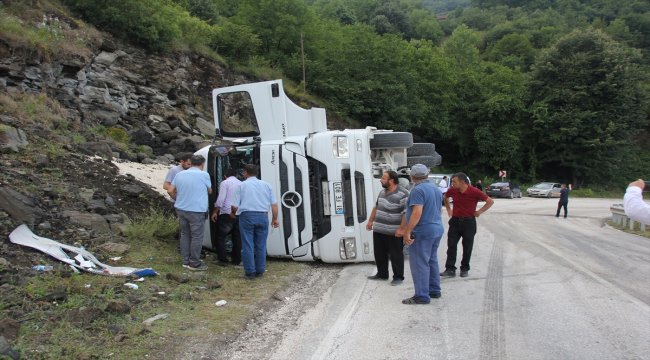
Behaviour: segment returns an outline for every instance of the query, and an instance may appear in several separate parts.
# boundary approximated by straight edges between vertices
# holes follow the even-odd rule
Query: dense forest
[[[61,0],[75,14],[99,28],[155,52],[195,51],[213,58],[234,69],[265,79],[283,77],[320,100],[327,110],[354,121],[359,125],[414,132],[417,141],[436,143],[447,170],[466,170],[475,177],[494,176],[498,169],[507,169],[511,176],[522,181],[546,180],[569,181],[576,185],[606,185],[617,187],[639,177],[650,178],[650,2],[644,0],[209,0]]]

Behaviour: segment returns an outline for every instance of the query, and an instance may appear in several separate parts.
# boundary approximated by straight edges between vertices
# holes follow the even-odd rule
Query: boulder
[[[108,223],[102,215],[94,213],[83,212],[70,210],[67,210],[62,213],[64,217],[68,217],[71,222],[82,226],[87,229],[91,229],[100,232],[109,232],[110,228]]]
[[[97,142],[89,142],[83,143],[78,145],[79,150],[84,153],[88,155],[96,155],[100,156],[105,159],[110,160],[112,157],[112,150],[109,143],[105,141],[99,141]]]
[[[0,208],[6,212],[17,222],[28,224],[31,228],[37,220],[42,217],[42,211],[37,207],[33,196],[24,195],[13,189],[7,186],[0,185]]]
[[[107,252],[111,254],[119,255],[123,255],[129,251],[130,247],[128,244],[120,243],[107,242],[97,247],[101,250]]]
[[[18,152],[20,148],[24,147],[28,145],[27,137],[25,133],[20,129],[15,128],[11,126],[7,125],[0,124],[0,151],[7,151]]]
[[[97,63],[108,66],[112,64],[118,58],[118,54],[111,52],[102,51],[100,54],[95,57],[94,61]]]

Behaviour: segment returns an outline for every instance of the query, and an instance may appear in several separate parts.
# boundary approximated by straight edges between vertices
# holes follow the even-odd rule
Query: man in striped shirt
[[[385,280],[389,279],[388,264],[390,259],[393,272],[393,278],[391,285],[400,285],[404,279],[404,269],[403,240],[400,233],[398,237],[398,230],[404,227],[404,217],[409,191],[398,185],[399,178],[395,171],[385,171],[380,181],[384,189],[380,193],[366,226],[367,231],[373,230],[373,243],[375,260],[377,267],[377,274],[367,277],[372,280]]]

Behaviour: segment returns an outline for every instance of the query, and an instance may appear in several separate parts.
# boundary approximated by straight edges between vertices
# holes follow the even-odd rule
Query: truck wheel
[[[433,156],[415,156],[407,157],[407,163],[409,167],[410,167],[416,164],[422,164],[428,167],[433,167],[437,166],[441,163],[440,159],[440,155],[437,156],[439,157]]]
[[[414,143],[411,147],[407,149],[407,156],[431,156],[436,153],[435,148],[435,144],[431,143]]]
[[[401,148],[410,148],[413,144],[413,137],[411,133],[403,132],[378,132],[374,134],[374,138],[370,140],[369,144],[371,149],[378,149]]]

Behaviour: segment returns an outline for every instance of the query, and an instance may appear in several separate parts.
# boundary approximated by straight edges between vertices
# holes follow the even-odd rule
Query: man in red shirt
[[[457,252],[457,245],[462,236],[462,241],[463,253],[461,261],[460,272],[460,277],[467,277],[470,269],[470,261],[474,239],[477,229],[476,218],[486,211],[493,205],[494,201],[481,191],[469,184],[469,179],[465,173],[457,173],[452,176],[451,181],[452,186],[445,194],[444,201],[447,212],[450,217],[448,233],[446,269],[440,276],[455,277],[456,271],[455,267]],[[478,211],[476,208],[478,201],[485,201],[486,203]],[[450,204],[449,198],[453,199],[453,212]]]

